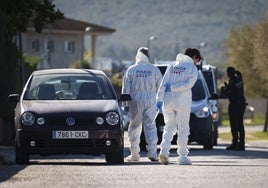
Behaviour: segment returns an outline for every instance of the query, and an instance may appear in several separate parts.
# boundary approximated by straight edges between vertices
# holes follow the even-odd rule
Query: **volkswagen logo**
[[[68,117],[66,120],[66,124],[69,126],[73,126],[75,123],[75,119],[72,117]]]

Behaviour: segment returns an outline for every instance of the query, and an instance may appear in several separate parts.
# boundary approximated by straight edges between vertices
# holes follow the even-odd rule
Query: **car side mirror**
[[[11,102],[17,102],[21,99],[20,98],[19,94],[10,94],[8,97],[8,101]]]
[[[132,99],[130,95],[128,94],[120,94],[118,101],[131,101]]]
[[[215,100],[219,99],[218,94],[214,93],[210,96],[210,98],[208,99]]]

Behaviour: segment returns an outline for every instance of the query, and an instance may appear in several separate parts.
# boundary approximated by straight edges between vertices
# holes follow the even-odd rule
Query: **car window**
[[[191,90],[192,90],[192,100],[195,101],[201,100],[205,98],[206,94],[205,96],[205,93],[202,82],[200,82],[202,81],[198,79],[195,83]]]
[[[214,89],[213,76],[211,72],[207,71],[203,71],[203,74],[205,79],[208,86],[208,87],[210,94],[213,94],[214,93]]]
[[[30,81],[24,96],[24,100],[93,100],[110,99],[114,99],[115,96],[106,78],[102,75],[69,74],[48,74],[44,75],[34,75]]]

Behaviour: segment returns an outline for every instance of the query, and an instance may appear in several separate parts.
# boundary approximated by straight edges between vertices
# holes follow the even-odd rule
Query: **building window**
[[[75,51],[75,42],[73,41],[66,41],[65,44],[65,52],[74,53]]]
[[[45,50],[49,50],[51,52],[55,51],[54,50],[54,41],[52,40],[46,40],[44,43],[44,48]]]
[[[32,50],[36,52],[39,51],[39,41],[40,40],[36,39],[32,41]]]

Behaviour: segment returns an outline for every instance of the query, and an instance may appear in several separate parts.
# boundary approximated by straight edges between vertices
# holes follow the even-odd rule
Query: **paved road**
[[[42,158],[37,156],[32,156],[30,165],[16,165],[12,164],[0,166],[0,188],[36,187],[40,188],[55,187],[128,187],[132,188],[143,187],[176,187],[193,188],[214,187],[247,188],[266,188],[268,181],[268,144],[264,142],[255,143],[257,142],[248,143],[246,147],[246,151],[228,151],[224,148],[230,143],[219,140],[219,145],[212,150],[203,150],[201,146],[190,145],[190,157],[194,164],[190,166],[178,166],[176,163],[177,158],[175,145],[172,149],[170,157],[171,164],[167,165],[161,165],[156,162],[152,163],[148,159],[143,151],[141,161],[134,163],[127,162],[123,165],[107,165],[103,157],[81,156],[58,156],[56,160],[51,157]],[[127,141],[126,140],[125,155],[129,154]],[[228,128],[220,131],[228,131]]]
[[[0,166],[1,164],[2,163],[6,164],[10,164],[14,163],[15,159],[14,152],[14,147],[0,146]],[[253,146],[260,147],[267,147],[268,149],[268,140],[264,141],[253,141],[246,143],[247,148],[248,147],[250,146],[255,147]],[[246,126],[245,129],[246,132],[251,131],[262,131],[263,129],[263,125],[259,125],[261,126]],[[221,126],[220,128],[219,126],[219,133],[228,132],[230,132],[230,127],[225,126]],[[219,140],[219,143],[222,145],[231,144],[227,141]],[[125,133],[125,146],[126,148],[130,146],[129,145]]]
[[[33,157],[30,165],[6,165],[0,166],[0,188],[18,188],[22,187],[33,188],[63,187],[67,188],[72,187],[95,187],[128,187],[132,188],[143,187],[168,188],[181,187],[186,188],[190,187],[223,188],[267,188],[268,166],[268,148],[249,146],[246,151],[229,151],[225,150],[226,145],[220,145],[210,151],[201,149],[201,146],[190,146],[190,156],[193,162],[192,166],[178,166],[176,163],[176,150],[172,149],[170,158],[171,164],[167,165],[161,165],[156,162],[152,163],[146,158],[146,153],[142,153],[141,162],[127,162],[123,165],[107,165],[102,157],[74,156],[58,157],[56,160],[49,157],[45,158]]]

